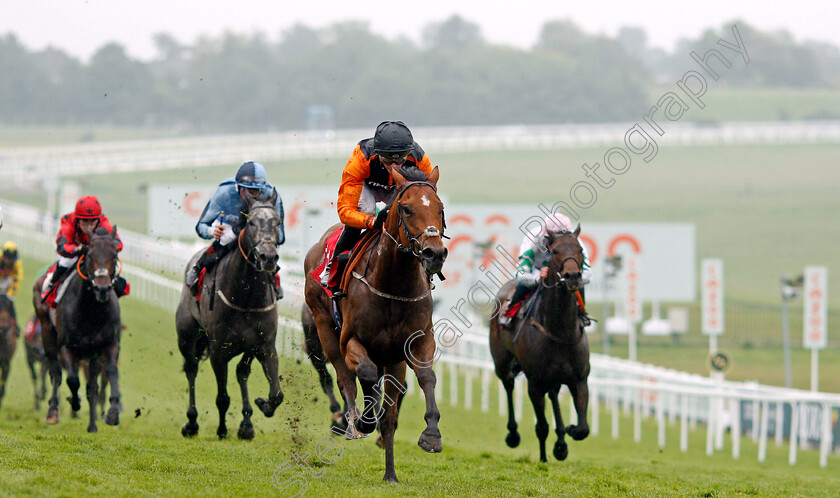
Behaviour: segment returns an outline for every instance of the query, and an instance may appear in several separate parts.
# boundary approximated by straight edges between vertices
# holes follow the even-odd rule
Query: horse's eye
[[[406,206],[402,206],[402,210],[403,214],[409,216],[412,214],[410,209]]]

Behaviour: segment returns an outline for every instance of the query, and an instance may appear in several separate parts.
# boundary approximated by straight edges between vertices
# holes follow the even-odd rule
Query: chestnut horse
[[[217,382],[216,404],[219,415],[219,425],[216,432],[219,439],[227,437],[226,414],[230,404],[230,398],[227,392],[228,362],[239,354],[243,355],[235,370],[243,401],[243,418],[237,434],[240,439],[251,440],[255,434],[251,419],[253,412],[249,399],[247,382],[254,357],[260,362],[270,387],[268,399],[258,398],[254,402],[266,417],[271,417],[283,399],[278,373],[279,363],[275,345],[277,325],[276,292],[273,282],[278,260],[278,229],[281,219],[275,208],[277,192],[273,190],[270,197],[246,198],[247,221],[239,236],[238,247],[228,253],[206,273],[201,290],[201,298],[198,303],[185,284],[176,313],[176,323],[179,349],[184,359],[184,369],[189,385],[188,421],[182,426],[182,436],[187,437],[195,436],[199,429],[195,397],[195,380],[200,360],[209,357]],[[205,250],[193,256],[186,268],[190,269]]]
[[[431,277],[440,272],[447,255],[443,242],[444,215],[443,205],[436,192],[439,173],[436,167],[428,177],[418,168],[399,168],[392,171],[396,192],[381,234],[358,259],[354,268],[348,263],[344,298],[338,301],[343,320],[341,330],[337,331],[331,310],[331,300],[311,272],[322,262],[325,241],[340,225],[330,228],[308,252],[305,259],[305,299],[314,316],[320,342],[335,370],[340,391],[347,406],[347,437],[357,438],[357,431],[367,435],[374,430],[378,419],[386,452],[385,481],[396,482],[393,443],[397,421],[399,396],[403,390],[407,360],[413,370],[425,395],[427,425],[417,444],[426,451],[436,453],[443,449],[438,424],[440,416],[434,397],[435,376],[432,367],[435,349],[432,325]],[[356,376],[360,382],[366,403],[362,414],[356,406]],[[384,396],[383,410],[378,410],[377,404],[380,396]],[[376,385],[383,378],[384,394]]]
[[[6,294],[0,294],[0,405],[2,405],[2,400],[5,393],[5,387],[7,379],[9,375],[11,360],[16,349],[17,339],[19,335],[19,329],[14,316],[13,302]]]
[[[548,394],[554,411],[557,439],[553,453],[558,460],[564,460],[569,452],[564,436],[567,432],[575,441],[588,437],[589,429],[586,419],[588,400],[588,387],[587,380],[590,370],[588,340],[578,320],[576,293],[582,286],[581,270],[583,263],[583,253],[577,238],[581,230],[579,225],[574,232],[548,232],[545,240],[547,249],[551,252],[548,275],[531,298],[523,304],[523,308],[532,309],[532,313],[511,321],[510,330],[500,328],[497,315],[490,320],[490,347],[497,375],[503,383],[507,396],[509,417],[506,443],[512,448],[518,446],[520,439],[514,414],[512,393],[516,375],[523,371],[528,381],[528,391],[536,417],[536,434],[539,440],[541,462],[547,462],[545,444],[550,429],[545,417],[545,395]],[[567,385],[572,396],[579,422],[564,428],[558,397],[562,384]],[[509,298],[515,287],[515,280],[502,287],[496,297],[501,302]]]

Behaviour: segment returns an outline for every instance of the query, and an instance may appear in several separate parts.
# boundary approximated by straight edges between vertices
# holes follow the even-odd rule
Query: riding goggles
[[[403,151],[399,152],[378,152],[379,160],[384,164],[393,164],[402,165],[406,161],[408,156],[410,155],[410,151]]]
[[[245,188],[254,189],[262,189],[266,184],[266,179],[262,177],[243,177],[237,182],[237,186]]]

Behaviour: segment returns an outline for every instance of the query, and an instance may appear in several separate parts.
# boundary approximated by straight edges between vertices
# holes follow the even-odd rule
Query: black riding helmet
[[[407,152],[412,150],[414,142],[412,134],[406,125],[400,121],[386,121],[378,124],[374,137],[374,150],[377,154],[381,152],[388,153],[392,153]]]

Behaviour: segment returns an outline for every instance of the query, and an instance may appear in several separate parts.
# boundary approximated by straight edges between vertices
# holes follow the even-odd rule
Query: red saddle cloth
[[[324,253],[324,257],[321,262],[310,274],[317,282],[321,282],[321,276],[327,264],[332,257],[338,240],[342,232],[343,228],[339,228],[332,233],[327,239],[325,243]],[[334,287],[333,282],[339,278],[339,276],[335,274],[334,268],[331,268],[331,274],[329,277],[329,286]],[[332,293],[328,288],[323,289],[326,291],[329,297],[332,297]],[[335,282],[335,286],[337,286],[339,282]]]
[[[505,317],[509,318],[513,318],[517,313],[533,292],[533,290],[524,296],[521,300],[515,303],[511,303],[504,314]]]
[[[61,282],[56,282],[54,286],[46,293],[41,296],[43,302],[51,308],[55,308],[56,305],[55,300],[58,289],[60,286]],[[57,263],[55,263],[47,270],[46,274],[51,275],[55,270],[57,266]],[[70,272],[68,272],[64,275],[66,275]]]

